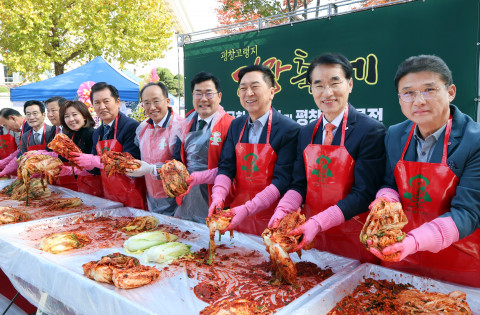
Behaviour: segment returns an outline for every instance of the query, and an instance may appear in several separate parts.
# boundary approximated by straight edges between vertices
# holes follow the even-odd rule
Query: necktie
[[[40,138],[41,140],[40,135],[40,133],[35,133],[34,135],[35,145],[41,144],[40,143]]]
[[[331,145],[333,138],[333,134],[332,132],[335,127],[335,125],[330,123],[328,123],[325,125],[326,135],[325,133],[324,145]]]
[[[198,131],[204,130],[203,129],[206,124],[206,121],[204,120],[199,120],[199,126]]]
[[[56,135],[60,133],[60,127],[56,127],[56,132],[55,133]]]
[[[109,125],[104,125],[104,134],[102,140],[107,140],[110,127]]]

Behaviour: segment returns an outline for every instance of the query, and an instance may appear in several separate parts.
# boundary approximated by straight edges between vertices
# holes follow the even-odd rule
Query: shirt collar
[[[157,124],[152,121],[153,122],[153,126],[155,127],[157,126],[161,128],[163,128],[163,126],[168,116],[168,114],[166,114],[158,124]]]
[[[267,113],[266,113],[255,121],[256,122],[252,122],[250,116],[248,121],[250,124],[260,123],[262,127],[266,125],[269,116],[270,110],[268,110]],[[257,122],[258,120],[258,123]]]
[[[207,124],[208,126],[213,119],[216,114],[216,112],[214,113],[208,117],[203,119],[206,122],[206,126]],[[197,125],[199,121],[202,120],[198,114],[197,117]]]
[[[37,134],[43,135],[44,129],[44,125],[42,125],[42,126],[38,131],[34,131],[34,133],[39,133]]]
[[[327,123],[331,123],[331,124],[335,125],[335,129],[336,127],[337,129],[342,121],[344,115],[345,109],[343,111],[330,122],[325,118],[325,116],[324,114],[322,120],[323,126],[323,128],[324,130]]]
[[[443,132],[446,128],[446,122],[444,125],[432,134],[426,138],[424,140],[420,133],[418,125],[415,128],[414,133],[414,137],[419,141],[424,141],[433,136],[436,142],[438,140]]]
[[[115,122],[116,119],[115,119],[110,122],[111,123],[106,124],[102,122],[103,126],[108,125],[110,127],[112,127],[114,122]]]

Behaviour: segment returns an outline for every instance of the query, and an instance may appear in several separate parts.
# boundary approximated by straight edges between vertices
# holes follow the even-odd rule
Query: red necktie
[[[325,136],[324,140],[323,145],[331,145],[333,138],[333,134],[332,132],[335,127],[335,125],[330,123],[327,123],[325,126],[326,133]]]
[[[55,133],[56,135],[60,133],[60,128],[58,127],[56,127],[56,132]]]

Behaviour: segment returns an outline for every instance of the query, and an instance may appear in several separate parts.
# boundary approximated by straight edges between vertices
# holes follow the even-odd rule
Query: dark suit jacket
[[[450,211],[442,215],[442,217],[449,216],[453,219],[459,231],[460,239],[473,233],[480,225],[480,125],[472,120],[468,115],[462,113],[456,106],[451,104],[450,108],[452,115],[452,126],[447,153],[447,164],[460,180],[456,190],[456,194],[451,203]],[[385,181],[385,187],[397,189],[394,174],[394,170],[404,148],[413,123],[408,120],[389,128],[385,140],[387,159]],[[436,144],[429,163],[441,163],[445,132],[443,132]],[[416,140],[413,136],[405,155],[405,161],[417,161]]]
[[[66,135],[71,139],[74,134],[75,134],[75,137],[73,138],[73,142],[78,146],[80,150],[84,153],[90,154],[93,144],[93,138],[92,136],[95,130],[93,127],[89,127],[91,128],[82,128],[76,132],[74,133],[68,132],[66,132]],[[59,156],[60,159],[64,162],[69,161],[63,157],[64,156]]]
[[[341,209],[346,221],[353,217],[368,210],[369,203],[374,200],[376,192],[382,183],[382,179],[384,175],[385,156],[384,139],[386,129],[383,124],[357,111],[353,106],[349,104],[349,111],[345,134],[345,147],[351,156],[355,160],[354,173],[354,183],[350,193],[342,200],[338,201],[337,206]],[[302,129],[299,136],[296,160],[294,165],[292,182],[289,188],[299,192],[305,201],[307,189],[307,182],[304,162],[303,151],[311,141],[314,128],[316,121],[309,124]],[[333,138],[332,145],[340,145],[342,133],[341,130],[341,123]],[[322,144],[322,136],[323,124],[321,123],[313,142],[315,144]]]
[[[138,122],[128,117],[124,113],[119,112],[118,117],[118,122],[116,138],[123,148],[123,152],[127,152],[131,154],[135,159],[140,159],[140,152],[139,148],[135,143],[136,129],[139,125]],[[98,128],[94,130],[93,137],[93,141],[92,145],[91,154],[97,155],[96,146],[99,139],[103,139],[104,132],[104,128],[103,124]],[[115,121],[114,119],[112,126],[114,128],[110,128],[108,133],[107,140],[111,140],[114,139],[114,131]],[[90,172],[98,176],[100,173],[99,169],[95,168]]]
[[[123,146],[123,152],[127,152],[131,154],[135,159],[140,159],[140,151],[138,147],[135,143],[135,131],[139,124],[138,122],[134,120],[119,112],[118,119],[117,133],[116,138],[119,143]],[[104,128],[103,124],[93,132],[93,142],[91,152],[92,155],[97,155],[96,149],[96,145],[99,139],[102,140],[104,133]],[[112,128],[110,128],[108,133],[107,140],[114,139],[114,131],[115,121],[113,121]]]
[[[272,185],[273,183],[282,195],[286,192],[291,179],[292,173],[293,163],[295,159],[295,151],[297,144],[297,140],[300,129],[299,125],[291,119],[273,109],[270,144],[277,155],[277,160],[274,167]],[[218,173],[228,176],[232,181],[236,174],[236,163],[235,146],[237,143],[242,129],[249,115],[247,114],[233,120],[230,126],[224,146],[221,153],[219,162]],[[259,143],[266,143],[267,131],[267,125],[265,125],[262,130]],[[249,127],[247,123],[241,142],[242,143],[248,143]]]
[[[27,144],[29,133],[30,135],[30,129],[29,131],[25,131],[21,139],[21,148],[20,155],[21,155],[27,151],[27,147],[33,145],[34,141],[33,130],[31,130],[32,132],[29,143]],[[55,136],[55,134],[56,128],[53,127],[45,124],[46,128],[46,144],[50,143],[50,142]],[[42,135],[41,143],[44,143],[44,136]]]

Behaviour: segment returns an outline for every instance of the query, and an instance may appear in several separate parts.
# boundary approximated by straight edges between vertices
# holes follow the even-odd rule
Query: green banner
[[[457,95],[453,103],[475,120],[478,94],[479,8],[480,0],[426,0],[393,5],[320,19],[228,36],[184,45],[186,88],[193,76],[200,71],[210,72],[219,77],[222,83],[222,104],[231,115],[237,117],[247,112],[241,107],[237,94],[237,74],[240,68],[252,64],[263,64],[271,68],[278,80],[273,106],[284,114],[304,125],[318,118],[320,113],[314,102],[305,79],[305,73],[312,58],[327,52],[337,52],[346,55],[354,66],[354,79],[353,90],[349,100],[353,106],[388,126],[405,120],[400,108],[393,80],[398,65],[409,56],[424,54],[434,54],[444,59],[452,71],[454,83],[457,87]],[[185,92],[187,110],[191,108],[191,90]]]

